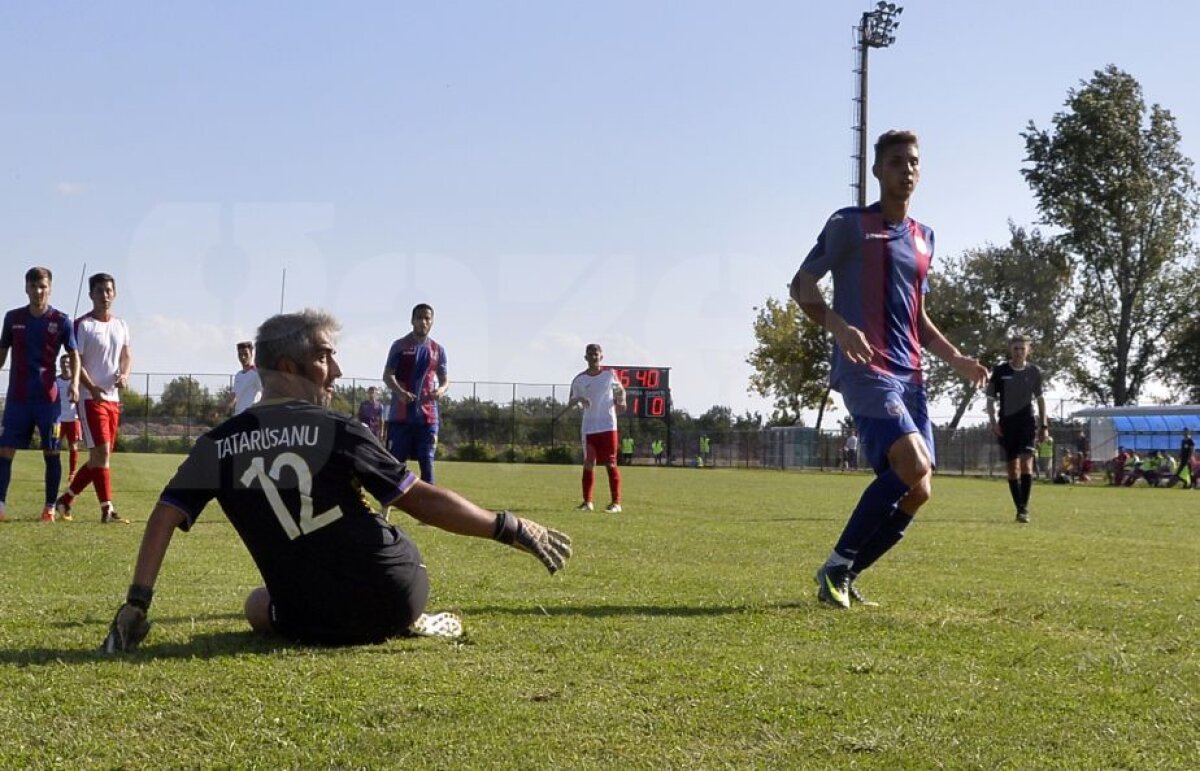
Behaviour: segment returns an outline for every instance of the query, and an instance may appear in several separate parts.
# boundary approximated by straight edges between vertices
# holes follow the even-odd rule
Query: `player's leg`
[[[590,511],[594,509],[593,497],[594,491],[594,470],[597,458],[596,434],[589,434],[584,437],[583,448],[584,455],[581,482],[583,501],[575,510]]]
[[[39,405],[37,421],[37,426],[43,450],[44,469],[44,487],[45,499],[41,518],[43,522],[53,522],[55,518],[55,503],[62,477],[62,466],[59,451],[60,442],[58,418],[59,406],[56,402],[51,404]],[[70,520],[70,516],[63,518]]]
[[[621,477],[617,461],[618,435],[617,430],[591,435],[596,437],[597,451],[596,462],[605,464],[609,483],[611,504],[605,510],[609,513],[621,513]]]
[[[911,494],[910,509],[912,513],[924,501],[914,488],[928,473],[930,462],[927,451],[915,449],[918,443],[923,446],[918,428],[905,405],[900,383],[880,378],[872,378],[843,385],[843,398],[856,423],[861,443],[876,474],[861,496],[830,555],[817,573],[819,600],[836,606],[849,607],[853,565],[862,549],[868,544],[877,531],[892,515],[893,509]],[[893,455],[901,465],[893,466]],[[911,450],[897,449],[912,446]]]
[[[415,443],[414,454],[418,461],[421,480],[429,484],[434,484],[434,460],[436,452],[437,436],[437,425],[418,426],[414,432]]]
[[[0,519],[6,517],[6,504],[7,492],[11,482],[12,468],[17,447],[29,447],[35,425],[34,415],[29,404],[10,400],[5,405],[0,432]]]
[[[409,424],[389,421],[387,431],[387,442],[386,446],[389,452],[400,462],[406,462],[408,458],[408,451],[409,441],[407,428]]]

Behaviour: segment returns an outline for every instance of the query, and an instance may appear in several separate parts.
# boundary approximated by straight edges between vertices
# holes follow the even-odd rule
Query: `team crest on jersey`
[[[47,327],[48,333],[52,335],[57,333],[58,329],[58,324],[55,322],[50,322]]]

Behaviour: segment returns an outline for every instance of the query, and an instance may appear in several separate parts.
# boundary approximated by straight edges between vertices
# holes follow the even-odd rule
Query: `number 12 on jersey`
[[[341,518],[343,513],[339,505],[317,515],[313,515],[312,484],[312,473],[307,463],[298,453],[286,452],[276,457],[268,473],[263,456],[254,457],[240,481],[247,489],[256,481],[261,486],[271,508],[290,540],[319,529]],[[280,495],[277,485],[285,468],[291,469],[296,476],[300,502],[300,511],[295,513],[290,511]]]

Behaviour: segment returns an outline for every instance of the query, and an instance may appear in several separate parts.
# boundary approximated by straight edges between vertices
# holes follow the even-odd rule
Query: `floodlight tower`
[[[854,127],[857,139],[856,166],[856,179],[852,186],[856,193],[856,204],[861,207],[866,205],[868,98],[868,53],[871,48],[886,48],[895,42],[895,32],[899,25],[899,17],[904,8],[892,3],[880,0],[874,10],[863,12],[859,25],[855,28],[856,38],[856,48],[859,54],[857,74],[858,78],[858,88],[855,100],[856,110],[856,123]]]

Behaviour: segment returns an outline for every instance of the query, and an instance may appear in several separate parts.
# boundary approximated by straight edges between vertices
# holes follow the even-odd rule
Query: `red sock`
[[[73,448],[69,450],[69,472],[68,479],[73,478],[77,468],[79,454],[77,449]]]
[[[93,470],[97,498],[101,504],[111,502],[113,498],[112,492],[111,471],[109,467],[101,467]]]
[[[613,503],[620,503],[621,499],[621,479],[619,469],[615,463],[607,466],[610,491]]]
[[[586,468],[583,470],[582,483],[583,501],[588,502],[592,501],[594,484],[594,468]]]
[[[75,475],[72,479],[66,496],[68,504],[75,497],[81,493],[92,482],[93,469],[89,464],[85,463],[80,467]]]

